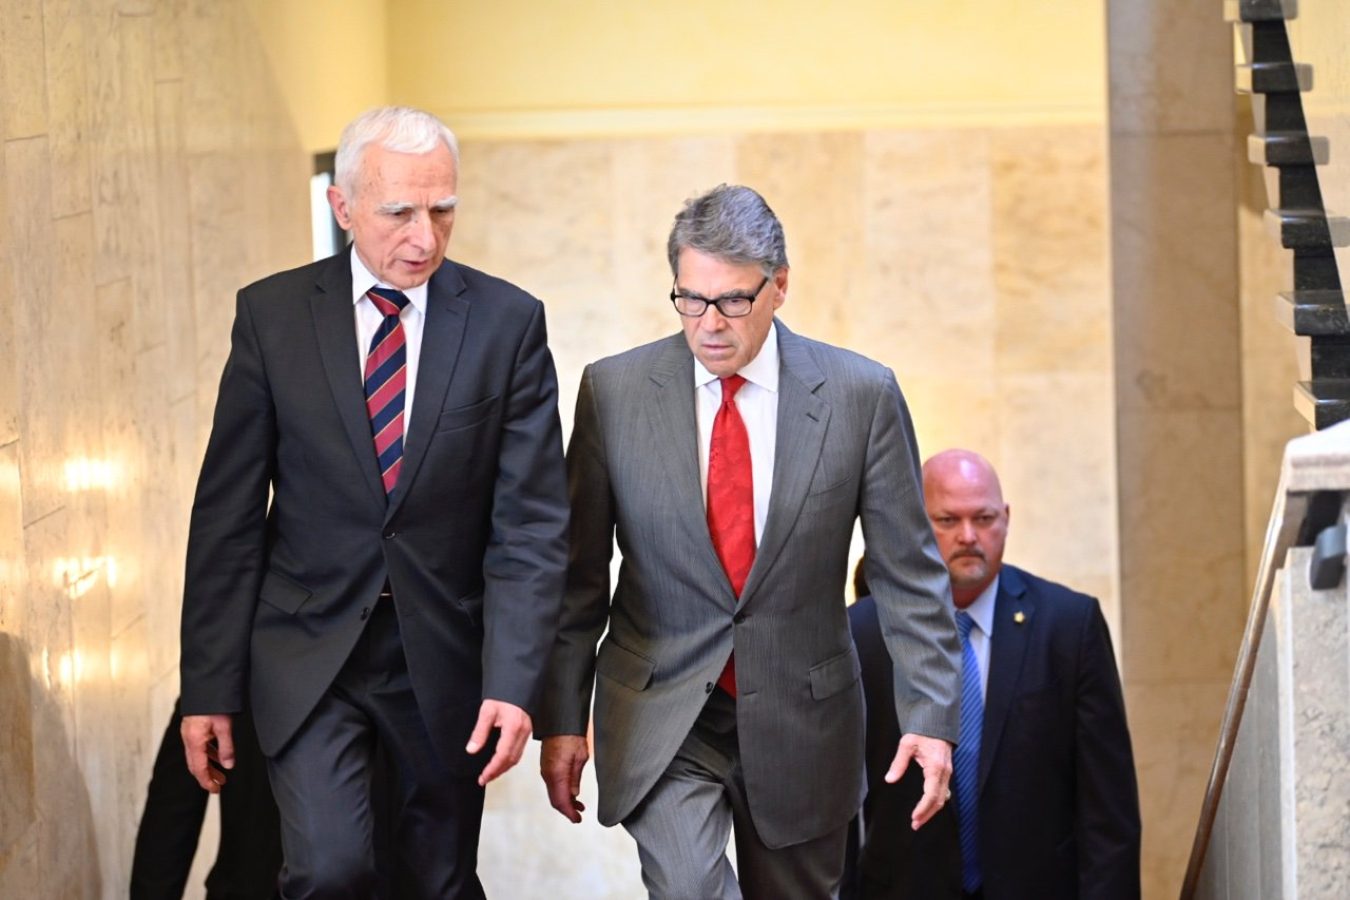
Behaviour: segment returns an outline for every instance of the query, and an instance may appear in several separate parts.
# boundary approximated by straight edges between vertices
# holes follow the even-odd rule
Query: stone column
[[[1140,781],[1144,834],[1144,898],[1175,898],[1183,876],[1249,601],[1244,562],[1243,450],[1236,166],[1245,165],[1235,119],[1232,36],[1219,0],[1108,0],[1108,36],[1113,278],[1121,581],[1120,655]]]

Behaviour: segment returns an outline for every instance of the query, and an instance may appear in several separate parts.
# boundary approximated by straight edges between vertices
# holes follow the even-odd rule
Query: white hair
[[[353,196],[356,178],[365,149],[374,142],[392,152],[419,154],[434,150],[438,142],[443,142],[449,149],[458,168],[459,156],[457,141],[452,131],[433,114],[407,107],[388,106],[368,110],[349,123],[342,132],[335,158],[335,184],[349,197]]]

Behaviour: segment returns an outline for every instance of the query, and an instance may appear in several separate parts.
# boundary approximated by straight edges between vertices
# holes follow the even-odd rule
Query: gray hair
[[[784,233],[780,222],[763,197],[749,187],[723,184],[686,201],[684,208],[676,215],[668,242],[668,259],[673,274],[678,276],[678,258],[682,249],[692,249],[729,263],[758,265],[766,276],[772,276],[778,269],[788,267]]]
[[[459,156],[457,141],[452,131],[436,117],[427,112],[407,107],[388,106],[368,110],[349,123],[342,132],[335,158],[335,184],[350,197],[354,194],[355,181],[365,149],[374,142],[392,152],[419,154],[434,150],[438,142],[443,142],[449,149],[458,168]]]

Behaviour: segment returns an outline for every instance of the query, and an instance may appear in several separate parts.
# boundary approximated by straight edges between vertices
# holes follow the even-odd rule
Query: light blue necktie
[[[962,669],[963,681],[959,730],[959,742],[954,755],[954,778],[956,790],[962,863],[962,885],[965,892],[972,893],[983,883],[979,865],[978,813],[978,775],[983,716],[983,695],[981,674],[976,656],[969,640],[973,619],[965,611],[957,611],[956,621],[962,643]]]

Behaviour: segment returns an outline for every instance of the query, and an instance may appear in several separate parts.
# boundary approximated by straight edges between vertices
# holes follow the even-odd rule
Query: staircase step
[[[1331,214],[1318,209],[1295,209],[1282,208],[1267,210],[1264,215],[1267,232],[1280,240],[1282,246],[1287,249],[1314,249],[1350,246],[1350,218]]]
[[[1265,185],[1267,206],[1273,208],[1320,208],[1324,206],[1319,184],[1317,170],[1312,166],[1285,165],[1277,167],[1263,167],[1259,169]]]
[[[1297,336],[1350,336],[1350,316],[1347,312],[1345,292],[1336,290],[1282,291],[1276,299],[1276,318]]]
[[[1321,430],[1350,418],[1350,380],[1326,380],[1300,382],[1295,386],[1294,399],[1296,409],[1315,430]]]
[[[1305,92],[1313,90],[1313,66],[1303,63],[1281,62],[1264,62],[1236,66],[1236,85],[1238,92],[1250,94],[1255,93]]]
[[[1329,140],[1324,136],[1314,136],[1296,131],[1249,135],[1247,140],[1248,160],[1253,163],[1274,166],[1297,165],[1326,165],[1329,161]]]
[[[1225,22],[1251,22],[1281,20],[1289,20],[1297,17],[1298,9],[1298,0],[1224,0],[1224,12]]]

